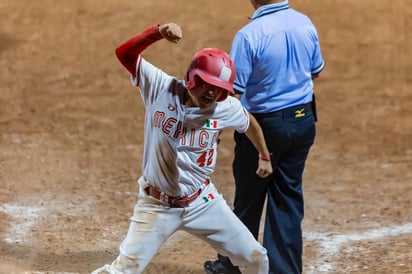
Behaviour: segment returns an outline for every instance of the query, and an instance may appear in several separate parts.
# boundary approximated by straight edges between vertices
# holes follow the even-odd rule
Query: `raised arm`
[[[133,36],[118,46],[115,51],[117,57],[121,64],[135,77],[136,64],[140,53],[149,46],[155,42],[163,38],[171,42],[176,43],[182,38],[182,32],[180,26],[174,23],[167,23],[162,25],[157,24],[149,28],[144,31]]]

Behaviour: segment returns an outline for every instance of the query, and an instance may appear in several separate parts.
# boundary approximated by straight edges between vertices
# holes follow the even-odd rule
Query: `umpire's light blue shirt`
[[[316,28],[308,17],[290,8],[287,0],[276,4],[265,5],[256,10],[250,22],[241,29],[234,37],[230,54],[236,66],[236,78],[234,84],[234,89],[243,94],[241,101],[247,110],[253,113],[264,113],[271,112],[297,105],[308,103],[312,101],[313,87],[312,74],[318,74],[324,68],[324,62],[321,52]]]

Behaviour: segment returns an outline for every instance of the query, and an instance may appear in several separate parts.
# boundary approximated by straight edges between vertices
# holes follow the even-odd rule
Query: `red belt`
[[[203,188],[201,188],[198,190],[193,194],[189,196],[179,197],[171,197],[154,187],[150,185],[148,185],[144,190],[146,194],[151,196],[157,199],[167,203],[172,207],[186,207],[198,197],[201,193]],[[209,179],[206,179],[204,183],[205,186],[209,184]]]

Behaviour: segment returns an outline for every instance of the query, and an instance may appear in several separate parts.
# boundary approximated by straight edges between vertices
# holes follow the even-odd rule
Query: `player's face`
[[[196,106],[202,108],[206,108],[216,103],[216,102],[224,92],[228,92],[222,88],[214,86],[204,82],[202,82],[202,83],[198,85],[193,89],[189,90],[190,101],[189,104],[191,106]]]

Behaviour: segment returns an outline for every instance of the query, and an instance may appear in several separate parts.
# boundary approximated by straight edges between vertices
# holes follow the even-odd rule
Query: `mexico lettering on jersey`
[[[179,80],[169,75],[151,64],[139,56],[136,68],[136,78],[132,76],[131,81],[133,85],[138,86],[146,109],[144,130],[145,137],[142,170],[145,179],[168,195],[173,196],[180,196],[189,195],[197,191],[214,170],[217,157],[217,144],[219,135],[224,128],[232,128],[240,132],[246,131],[249,125],[248,115],[238,100],[230,96],[225,100],[205,109],[201,109],[197,107],[187,107],[181,103],[185,92],[185,85],[183,80]]]

